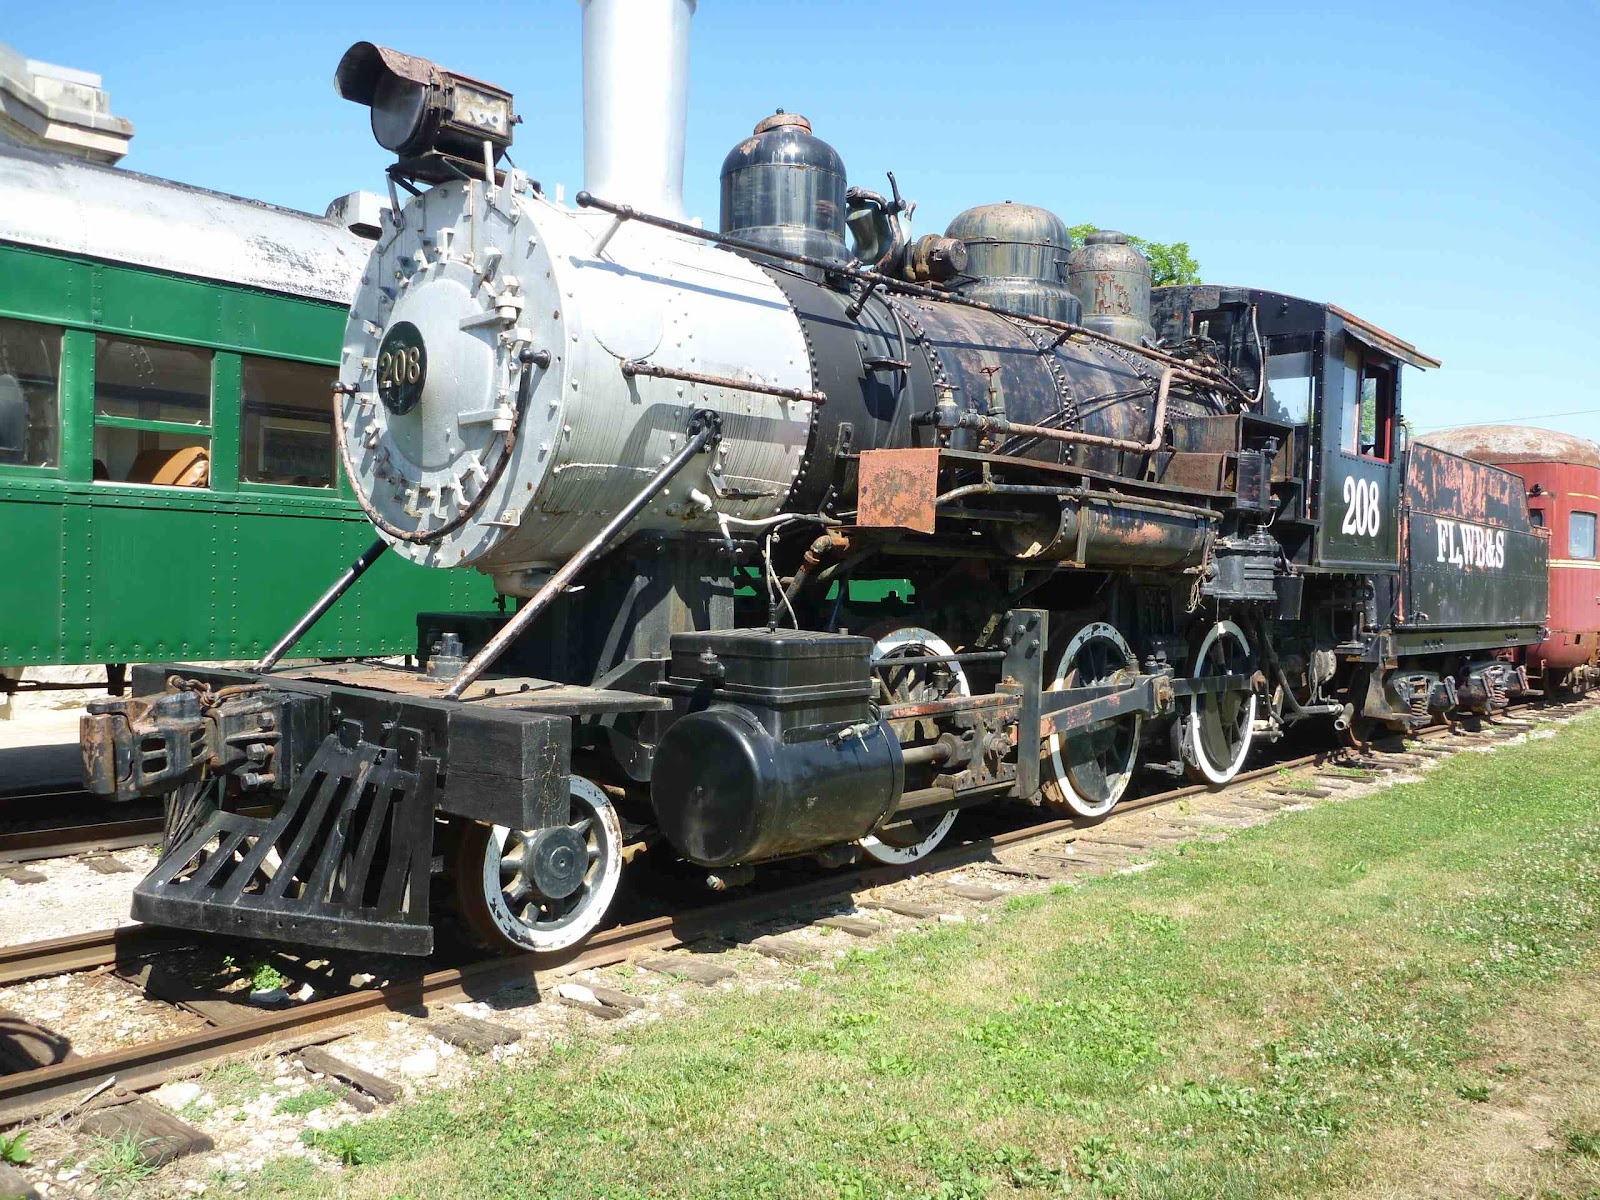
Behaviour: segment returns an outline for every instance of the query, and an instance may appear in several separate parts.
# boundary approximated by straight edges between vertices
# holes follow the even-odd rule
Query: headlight
[[[515,117],[511,92],[439,67],[428,60],[362,41],[345,52],[336,71],[335,84],[339,96],[370,107],[372,131],[379,144],[397,154],[406,172],[421,179],[446,180],[461,170],[477,175],[484,171],[484,143],[489,143],[491,161],[497,161],[511,143]]]

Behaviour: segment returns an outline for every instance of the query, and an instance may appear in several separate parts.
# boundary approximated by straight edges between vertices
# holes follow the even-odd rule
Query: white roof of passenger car
[[[331,219],[38,150],[0,139],[0,242],[344,304],[350,301],[373,244]]]

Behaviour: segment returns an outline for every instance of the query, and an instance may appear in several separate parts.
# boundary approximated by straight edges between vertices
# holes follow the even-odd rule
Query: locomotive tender
[[[1573,435],[1539,428],[1495,425],[1470,425],[1427,434],[1427,444],[1474,460],[1496,464],[1518,475],[1527,491],[1530,520],[1551,537],[1548,634],[1543,642],[1524,649],[1517,657],[1544,693],[1584,694],[1600,682],[1600,559],[1597,555],[1597,526],[1600,522],[1600,445]]]
[[[680,192],[690,0],[584,0],[587,191],[569,208],[504,158],[515,119],[509,92],[365,42],[350,49],[336,74],[340,94],[368,106],[397,191],[351,310],[335,399],[340,456],[379,539],[251,672],[161,666],[135,672],[136,697],[94,704],[82,723],[86,780],[107,796],[167,795],[167,852],[134,896],[136,917],[180,927],[421,954],[434,946],[430,882],[442,866],[463,917],[491,945],[543,952],[574,946],[598,926],[617,889],[624,841],[654,840],[726,887],[776,858],[912,862],[940,843],[962,806],[1007,797],[1095,820],[1112,811],[1139,765],[1223,785],[1241,770],[1254,744],[1304,720],[1414,728],[1458,708],[1485,711],[1528,685],[1505,652],[1542,638],[1546,549],[1514,475],[1401,440],[1400,367],[1439,364],[1344,310],[1262,290],[1206,286],[1150,290],[1149,267],[1120,234],[1098,233],[1077,249],[1050,212],[1012,203],[969,209],[942,234],[909,235],[904,201],[849,185],[840,158],[794,113],[769,116],[724,162],[720,233],[684,221]],[[419,669],[352,662],[274,669],[289,648],[387,548],[423,565],[485,571],[518,608],[471,618],[419,614]]]

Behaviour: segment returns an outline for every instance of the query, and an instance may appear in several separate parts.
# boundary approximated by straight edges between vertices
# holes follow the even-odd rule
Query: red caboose
[[[1600,681],[1600,560],[1597,556],[1597,517],[1600,513],[1600,446],[1577,436],[1538,428],[1498,425],[1478,425],[1428,434],[1420,440],[1459,455],[1498,465],[1519,475],[1527,485],[1531,520],[1550,532],[1549,638],[1525,651],[1529,678],[1541,676],[1547,694],[1562,691],[1583,692]]]

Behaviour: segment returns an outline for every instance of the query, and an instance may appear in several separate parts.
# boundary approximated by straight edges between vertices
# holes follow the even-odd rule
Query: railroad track
[[[29,862],[97,852],[105,852],[157,844],[162,840],[163,820],[158,817],[122,821],[100,822],[0,833],[0,864]]]
[[[1179,786],[1124,802],[1110,822],[1087,828],[1072,820],[1049,820],[976,838],[938,850],[914,864],[834,872],[762,892],[730,898],[618,926],[596,935],[575,953],[559,961],[538,961],[529,956],[490,958],[432,970],[416,976],[274,1010],[258,1010],[240,1003],[237,1014],[223,1021],[207,1013],[207,1028],[0,1077],[0,1127],[61,1109],[114,1083],[119,1091],[143,1092],[194,1066],[235,1052],[268,1047],[284,1053],[338,1038],[359,1018],[383,1011],[411,1011],[481,995],[508,984],[533,982],[542,994],[563,976],[603,967],[741,929],[795,909],[815,912],[817,920],[863,893],[915,877],[935,876],[985,864],[1006,870],[1001,853],[1027,850],[1070,836],[1082,849],[1104,852],[1129,845],[1112,837],[1130,817],[1201,795],[1242,802],[1248,786],[1306,768],[1351,763],[1375,773],[1407,768],[1444,751],[1426,744],[1455,736],[1458,730],[1440,728],[1398,751],[1382,750],[1353,758],[1319,750],[1244,772],[1220,793],[1199,785]],[[206,945],[204,936],[140,926],[0,949],[0,986],[74,972],[109,970],[178,949]],[[1496,721],[1459,739],[1463,746],[1516,736],[1529,727],[1521,721]],[[1328,793],[1280,780],[1278,807]],[[1552,716],[1573,715],[1587,703],[1547,707]],[[1085,867],[1106,865],[1099,856],[1085,860]],[[1032,874],[1028,869],[1012,867],[1011,874]],[[1137,857],[1137,850],[1123,849],[1123,857]],[[1239,816],[1262,815],[1243,808]]]

